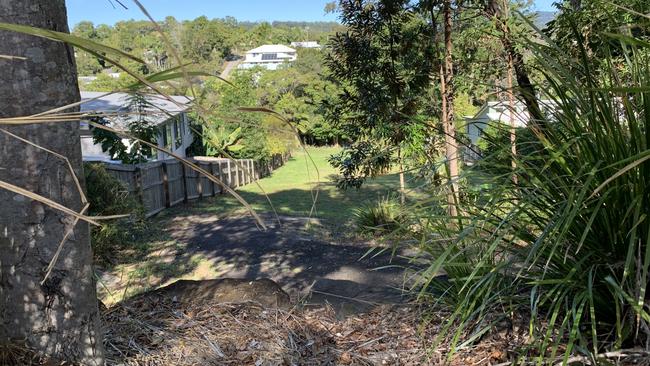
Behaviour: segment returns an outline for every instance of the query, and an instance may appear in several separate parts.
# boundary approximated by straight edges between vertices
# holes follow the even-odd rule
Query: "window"
[[[170,149],[171,148],[172,136],[172,132],[171,128],[169,124],[164,124],[166,125],[161,126],[162,143],[163,147]]]
[[[181,147],[183,138],[182,140],[181,124],[178,117],[175,117],[173,123],[174,132],[175,138],[175,149],[177,149]]]
[[[278,60],[277,53],[268,53],[266,54],[262,54],[262,60]]]

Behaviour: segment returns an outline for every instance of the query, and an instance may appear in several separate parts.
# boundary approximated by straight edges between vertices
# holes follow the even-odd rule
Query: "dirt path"
[[[224,79],[227,79],[229,75],[241,62],[241,60],[235,60],[233,61],[226,61],[225,64],[224,70],[221,72],[220,77]]]
[[[405,301],[400,291],[404,278],[404,266],[408,265],[407,261],[384,254],[362,258],[370,248],[367,244],[344,245],[328,242],[315,237],[318,229],[307,231],[303,229],[306,222],[304,218],[281,217],[281,226],[269,216],[266,221],[271,226],[265,231],[259,230],[249,216],[221,218],[208,214],[178,212],[174,214],[164,226],[169,236],[186,248],[186,252],[208,258],[219,277],[254,279],[266,277],[275,280],[296,300],[303,300],[308,304],[329,302],[342,314],[364,311],[377,304],[398,303]]]

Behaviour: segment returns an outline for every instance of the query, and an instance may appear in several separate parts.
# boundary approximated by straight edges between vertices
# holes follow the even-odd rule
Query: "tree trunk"
[[[400,202],[403,206],[405,203],[405,196],[406,192],[405,185],[405,177],[404,170],[403,157],[401,153],[401,148],[398,148],[399,173],[400,193]]]
[[[30,347],[48,357],[64,360],[77,364],[98,365],[103,364],[103,350],[99,328],[98,309],[87,223],[80,222],[64,245],[60,258],[47,280],[41,285],[47,267],[73,218],[25,197],[0,189],[0,343],[23,341]],[[26,60],[0,58],[0,117],[26,116],[78,101],[79,97],[73,48],[61,43],[12,32],[0,31],[0,55],[21,56]],[[13,184],[46,197],[77,211],[81,209],[80,195],[65,162],[52,155],[0,133],[0,180]],[[17,127],[0,127],[43,147],[66,156],[83,184],[83,179],[78,120],[62,123],[36,124]],[[29,25],[68,33],[66,9],[64,0],[0,0],[0,22]]]
[[[444,0],[443,5],[445,53],[444,62],[441,68],[442,119],[443,129],[445,136],[445,144],[446,156],[449,172],[449,191],[448,196],[449,214],[452,216],[457,216],[458,190],[457,180],[459,175],[458,162],[458,149],[455,134],[454,113],[453,104],[454,100],[453,81],[453,62],[452,53],[453,49],[452,38],[452,17],[451,0]]]
[[[512,156],[511,165],[513,172],[512,179],[515,184],[519,183],[515,171],[517,166],[515,158],[517,154],[516,143],[516,123],[515,119],[516,107],[513,86],[513,71],[514,67],[512,54],[508,53],[506,54],[507,60],[507,89],[509,104],[510,133],[511,153]],[[507,23],[507,18],[510,16],[508,0],[504,0],[504,8],[506,24],[503,30],[505,37],[509,38],[510,34],[509,27]]]
[[[508,54],[507,84],[509,104],[510,134],[511,151],[512,157],[511,164],[513,171],[512,179],[515,184],[519,183],[517,177],[515,170],[517,166],[515,158],[517,154],[516,143],[516,119],[515,121],[516,105],[513,90],[513,63],[512,59]]]
[[[517,51],[513,42],[510,34],[504,7],[499,6],[499,1],[507,2],[509,0],[490,0],[486,2],[485,11],[486,16],[490,18],[496,17],[497,25],[501,33],[501,42],[508,57],[512,59],[513,68],[516,76],[520,94],[526,105],[530,118],[532,127],[544,127],[544,118],[537,99],[535,87],[530,80],[521,52]]]

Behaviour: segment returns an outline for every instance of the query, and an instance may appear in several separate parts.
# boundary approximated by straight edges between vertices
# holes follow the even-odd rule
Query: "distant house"
[[[175,103],[159,95],[146,95],[148,105],[145,109],[146,120],[159,127],[157,146],[165,148],[182,157],[186,157],[186,150],[192,143],[194,138],[190,128],[187,113],[191,99],[185,96],[171,96]],[[111,113],[106,118],[109,122],[108,126],[116,130],[127,131],[129,123],[138,118],[129,108],[129,93],[115,93],[107,95],[103,92],[93,92],[81,91],[82,102],[81,111],[86,112]],[[87,123],[81,122],[81,143],[83,159],[87,161],[111,161],[112,157],[102,150],[101,145],[94,143],[92,133]],[[154,160],[160,160],[170,157],[163,153],[157,152]],[[127,139],[122,139],[123,143],[128,146],[131,142]]]
[[[245,60],[237,67],[241,69],[249,69],[257,66],[265,68],[269,70],[276,70],[280,65],[297,60],[296,50],[292,48],[282,45],[264,45],[246,52]]]
[[[300,41],[296,42],[291,42],[291,47],[302,48],[315,48],[319,49],[322,47],[315,41]]]
[[[79,76],[78,79],[81,83],[82,82],[86,83],[94,81],[98,79],[98,77],[93,75],[94,76]],[[120,77],[121,73],[117,73],[113,72],[114,73],[107,73],[105,74],[115,79],[117,79]]]
[[[467,135],[470,141],[470,146],[473,151],[478,151],[478,143],[484,132],[491,124],[498,123],[504,124],[509,126],[511,122],[511,110],[508,101],[491,101],[484,104],[474,116],[466,116],[465,119]],[[525,127],[528,125],[530,118],[526,105],[520,101],[516,101],[513,110],[512,108],[515,127]],[[554,109],[554,102],[547,100],[539,100],[540,106],[543,114]],[[474,157],[465,157],[470,160]]]
[[[510,126],[511,115],[508,101],[491,101],[484,104],[474,116],[465,116],[466,127],[466,131],[472,145],[476,145],[483,133],[490,123],[502,123]],[[514,116],[515,127],[525,127],[528,125],[530,118],[526,105],[520,101],[516,101],[514,108]],[[555,103],[550,100],[539,100],[541,112],[548,115],[546,117],[553,118],[547,113],[555,110]]]
[[[475,115],[465,117],[466,127],[466,131],[472,145],[476,146],[484,131],[488,127],[490,123],[497,122],[510,125],[510,109],[507,101],[489,101],[483,105]],[[514,113],[515,127],[525,127],[529,119],[528,113],[525,104],[518,101],[515,104]]]

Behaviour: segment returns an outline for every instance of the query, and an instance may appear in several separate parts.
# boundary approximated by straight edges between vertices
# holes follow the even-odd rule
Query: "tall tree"
[[[338,6],[341,20],[348,28],[346,32],[340,32],[330,39],[331,52],[326,56],[326,64],[331,78],[340,88],[336,99],[326,104],[326,118],[341,128],[354,143],[332,159],[332,163],[340,168],[343,178],[339,182],[339,186],[360,186],[366,177],[385,172],[393,163],[401,163],[403,154],[393,154],[393,150],[397,150],[416,135],[412,133],[425,124],[419,116],[431,105],[428,93],[430,86],[430,75],[434,67],[435,52],[434,41],[428,33],[429,27],[421,12],[406,0],[361,1],[353,0],[340,0]]]
[[[444,62],[441,63],[440,80],[442,99],[442,116],[441,120],[443,127],[445,143],[445,153],[447,162],[449,178],[448,209],[451,216],[457,216],[457,204],[459,200],[457,180],[459,176],[458,160],[459,158],[454,118],[453,53],[452,30],[453,26],[451,0],[443,0],[442,5],[443,26],[444,40]]]
[[[25,341],[26,345],[50,357],[81,364],[98,365],[103,364],[103,353],[88,228],[85,223],[78,223],[73,233],[64,244],[60,257],[48,278],[41,284],[45,274],[44,269],[52,259],[64,234],[73,221],[71,217],[42,204],[5,190],[0,190],[0,317],[0,342]],[[20,56],[25,59],[0,58],[0,118],[30,115],[79,101],[73,49],[62,43],[12,32],[0,31],[0,55]],[[72,175],[64,161],[0,132],[0,180],[39,194],[77,211],[81,210],[81,199]],[[1,127],[5,130],[67,157],[74,168],[76,176],[83,180],[78,120],[62,123],[35,124],[18,127]],[[64,0],[38,0],[28,1],[10,0],[0,2],[0,22],[28,25],[68,33],[66,9]]]
[[[539,123],[542,128],[545,120],[540,108],[537,98],[535,85],[532,82],[527,68],[524,62],[524,55],[517,49],[510,30],[508,20],[509,10],[509,0],[479,0],[479,4],[481,4],[487,17],[495,19],[500,36],[499,37],[509,60],[511,60],[512,67],[516,76],[520,96],[525,103],[533,124],[535,128]]]
[[[602,0],[579,1],[573,0],[557,1],[559,11],[555,19],[548,23],[545,32],[549,35],[556,45],[566,51],[567,55],[573,59],[580,60],[584,58],[589,61],[590,72],[600,73],[603,69],[607,69],[605,61],[613,55],[613,61],[623,68],[625,64],[626,52],[612,40],[611,34],[621,34],[638,38],[644,41],[650,40],[650,19],[647,15],[650,11],[650,3],[646,0],[620,0],[616,1]]]

